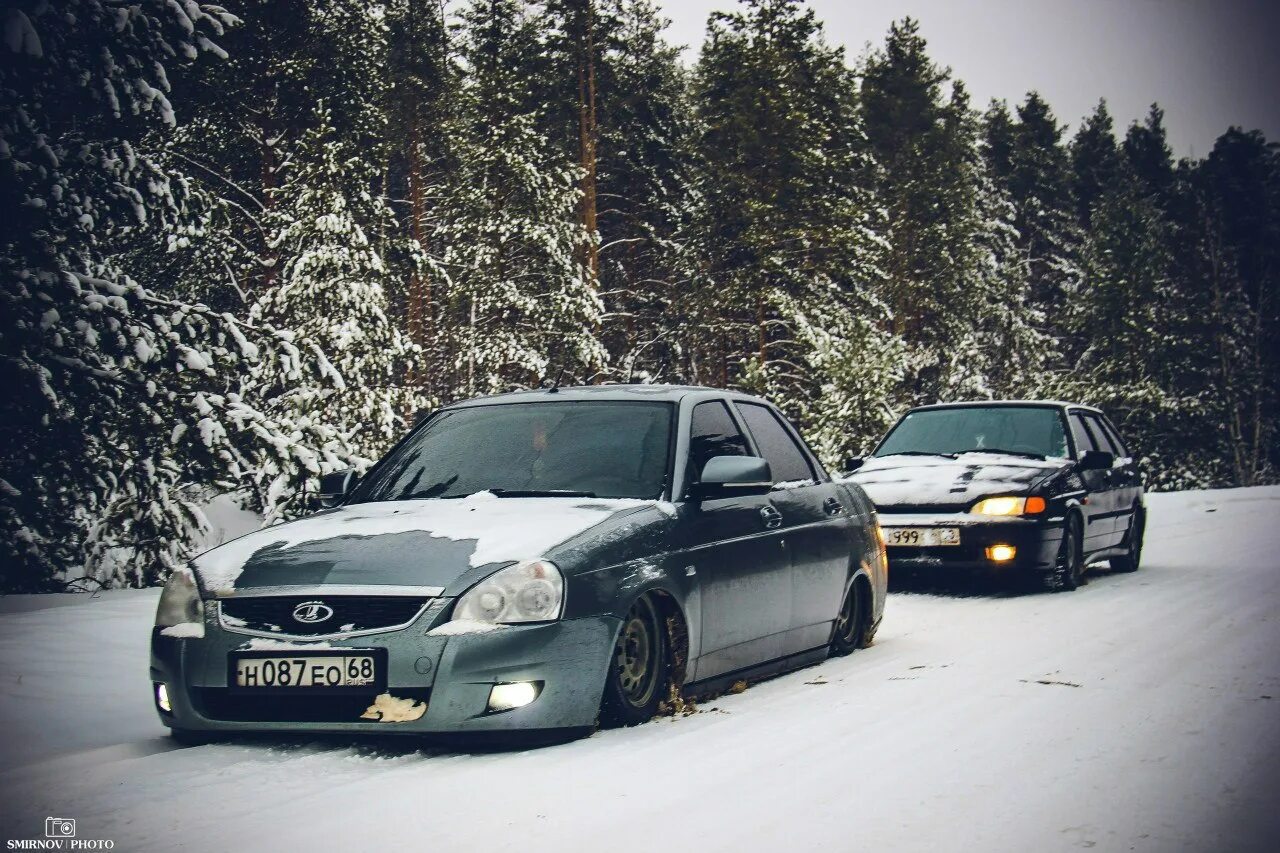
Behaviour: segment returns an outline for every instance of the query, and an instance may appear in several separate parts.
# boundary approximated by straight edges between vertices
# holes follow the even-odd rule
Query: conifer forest
[[[930,58],[927,30],[906,17],[857,58],[830,42],[817,15],[800,0],[726,0],[686,60],[654,0],[224,0],[224,6],[188,0],[17,0],[0,10],[0,252],[0,590],[25,591],[153,585],[193,556],[212,496],[229,494],[268,523],[302,514],[321,473],[369,466],[424,412],[459,399],[551,384],[666,383],[738,388],[776,401],[830,467],[869,450],[908,406],[985,397],[1063,399],[1104,407],[1133,444],[1151,490],[1272,484],[1280,467],[1280,147],[1249,127],[1226,127],[1206,157],[1174,159],[1159,104],[1140,117],[1113,115],[1103,99],[1089,116],[1060,115],[1034,90],[1018,102],[976,103],[957,74]]]

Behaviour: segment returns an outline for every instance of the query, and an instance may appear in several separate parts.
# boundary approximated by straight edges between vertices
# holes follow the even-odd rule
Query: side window
[[[1101,419],[1095,415],[1090,415],[1087,420],[1087,423],[1096,440],[1099,445],[1099,449],[1105,450],[1117,458],[1124,455],[1116,443],[1112,439]]]
[[[1083,457],[1086,452],[1099,449],[1097,444],[1088,429],[1081,414],[1073,411],[1070,416],[1070,423],[1077,450],[1077,458]]]
[[[687,478],[686,483],[697,481],[707,460],[715,456],[749,456],[746,439],[734,422],[725,403],[718,401],[699,403],[694,407],[691,417]]]
[[[1130,455],[1128,450],[1121,439],[1118,431],[1109,419],[1104,416],[1099,418],[1099,421],[1108,436],[1119,452],[1117,455],[1121,457],[1127,457]]]
[[[815,474],[803,453],[775,413],[762,404],[736,403],[761,453],[769,464],[775,482],[791,482],[815,479]]]

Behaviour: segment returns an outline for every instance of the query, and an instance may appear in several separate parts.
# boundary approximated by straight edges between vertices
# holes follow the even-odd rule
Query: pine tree
[[[312,369],[288,341],[139,283],[109,250],[138,228],[180,232],[190,222],[186,184],[138,146],[148,128],[172,127],[176,123],[166,68],[223,50],[215,43],[237,19],[222,11],[147,0],[121,8],[94,0],[71,0],[56,7],[32,2],[3,12],[11,59],[0,67],[0,205],[11,216],[0,245],[0,279],[4,281],[3,379],[12,401],[3,430],[1,585],[7,589],[40,589],[86,574],[100,581],[148,584],[184,562],[205,519],[186,490],[191,483],[236,484],[261,441],[305,445],[313,436],[309,431],[287,438],[233,389],[244,363],[288,358],[300,377]]]
[[[327,111],[321,106],[318,127],[308,132],[295,152],[295,161],[269,223],[276,229],[270,245],[284,261],[278,277],[256,300],[250,312],[250,321],[284,330],[297,339],[306,341],[326,382],[300,383],[287,368],[269,364],[251,374],[245,389],[271,416],[296,424],[323,424],[336,432],[324,459],[305,460],[305,465],[281,468],[266,462],[257,474],[261,499],[269,519],[286,510],[281,504],[299,492],[307,479],[338,467],[367,465],[391,444],[402,429],[401,413],[414,405],[410,394],[400,385],[404,361],[413,356],[413,348],[388,316],[389,271],[364,222],[387,223],[392,217],[375,196],[350,189],[370,180],[373,163],[338,139]]]
[[[590,275],[581,262],[584,243],[596,239],[578,221],[579,174],[538,129],[541,115],[533,88],[541,73],[542,56],[537,25],[514,0],[476,0],[465,9],[460,40],[461,59],[470,72],[459,94],[458,120],[449,127],[456,173],[441,199],[434,243],[442,247],[439,266],[448,278],[446,320],[441,333],[448,336],[454,376],[445,399],[536,385],[546,378],[587,382],[600,372],[606,357],[598,337],[602,307]]]
[[[983,176],[985,166],[978,148],[978,127],[963,86],[930,60],[917,23],[909,18],[892,25],[884,48],[869,55],[862,70],[861,115],[868,143],[879,169],[875,188],[877,199],[887,212],[884,300],[890,311],[890,331],[905,342],[907,350],[903,392],[899,406],[990,394],[990,363],[1002,355],[984,351],[977,330],[993,295],[981,284],[992,259],[983,239],[995,227],[984,219]]]
[[[1088,230],[1091,226],[1092,210],[1105,193],[1120,178],[1121,158],[1114,132],[1113,122],[1104,100],[1100,100],[1094,112],[1084,120],[1072,141],[1070,149],[1073,194],[1076,204],[1077,221],[1082,229]]]
[[[1200,382],[1193,390],[1200,404],[1194,424],[1182,434],[1180,448],[1192,463],[1206,467],[1217,482],[1248,485],[1269,481],[1280,464],[1280,442],[1276,441],[1280,401],[1280,203],[1280,153],[1257,131],[1246,133],[1234,127],[1219,138],[1206,161],[1182,164],[1176,184],[1175,217],[1181,225],[1181,238],[1177,243],[1180,289],[1190,321],[1182,361],[1187,367],[1180,379]]]
[[[1061,143],[1061,130],[1047,104],[1037,93],[1032,92],[1018,108],[1017,122],[1011,126],[1011,143],[1005,161],[989,160],[995,178],[1008,193],[1016,212],[1015,226],[1018,233],[1018,246],[1026,261],[1031,303],[1048,315],[1057,315],[1067,296],[1078,286],[1079,274],[1075,256],[1081,237],[1074,223],[1069,156]]]
[[[388,196],[401,201],[397,212],[408,237],[403,258],[389,258],[403,280],[402,298],[406,332],[417,351],[408,368],[406,380],[433,404],[439,402],[439,379],[451,362],[440,335],[443,277],[436,263],[440,249],[432,240],[436,196],[444,183],[453,179],[446,131],[456,107],[458,71],[454,63],[442,3],[437,0],[396,0],[388,5],[388,85],[386,94],[388,167]]]
[[[599,172],[600,288],[606,305],[605,330],[618,378],[680,379],[682,350],[679,302],[691,272],[686,250],[692,197],[692,111],[686,74],[679,64],[677,50],[663,40],[661,33],[667,24],[651,0],[613,0],[602,19],[613,23],[598,72]]]
[[[1147,192],[1161,205],[1167,204],[1174,179],[1174,167],[1171,150],[1167,142],[1167,133],[1163,125],[1163,110],[1156,104],[1152,104],[1144,122],[1131,124],[1121,148],[1130,168]]]

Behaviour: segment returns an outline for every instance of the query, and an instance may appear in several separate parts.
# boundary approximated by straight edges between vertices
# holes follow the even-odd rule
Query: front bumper
[[[880,523],[883,528],[898,527],[952,527],[960,529],[960,545],[935,547],[887,547],[888,561],[892,569],[942,569],[962,571],[1047,572],[1055,567],[1061,544],[1064,526],[1064,517],[1030,518],[991,518],[966,514],[880,514]],[[988,557],[987,548],[997,545],[1013,546],[1017,552],[1013,560],[995,561]]]
[[[361,719],[361,714],[375,702],[376,695],[327,695],[320,688],[313,694],[248,694],[228,690],[228,658],[233,653],[250,650],[252,637],[222,629],[216,618],[217,605],[209,602],[205,638],[174,638],[152,631],[151,681],[166,685],[171,713],[156,708],[164,725],[199,732],[337,732],[445,734],[584,729],[595,725],[610,657],[620,624],[618,617],[603,615],[547,623],[504,627],[485,633],[431,636],[430,630],[443,622],[448,602],[443,600],[426,609],[413,624],[396,630],[343,639],[289,641],[282,654],[305,654],[308,648],[387,649],[387,695],[427,707],[415,718],[397,722]],[[491,688],[498,682],[542,682],[538,698],[524,707],[493,713],[486,711]]]

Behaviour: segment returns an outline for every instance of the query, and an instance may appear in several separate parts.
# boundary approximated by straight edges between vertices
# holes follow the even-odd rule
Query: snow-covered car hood
[[[331,584],[445,587],[469,570],[481,566],[542,557],[549,549],[619,514],[654,505],[655,501],[554,498],[499,498],[487,492],[452,500],[430,499],[355,504],[256,531],[208,551],[192,562],[205,592],[224,596],[246,588]]]
[[[963,507],[985,496],[1025,493],[1031,486],[1071,463],[1063,458],[1042,460],[998,454],[963,454],[955,459],[930,456],[890,456],[867,459],[861,468],[846,477],[860,485],[878,508],[900,506]]]

